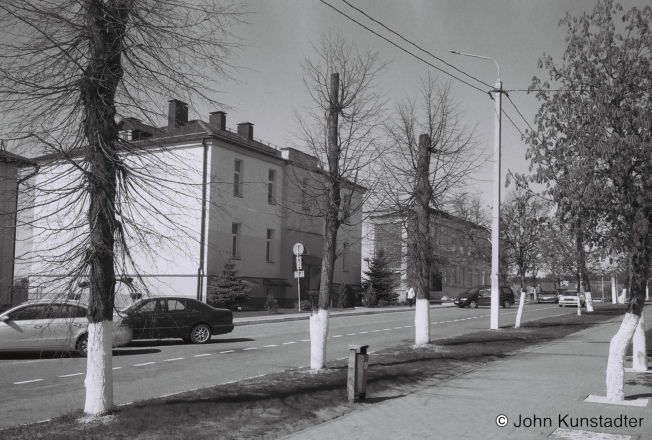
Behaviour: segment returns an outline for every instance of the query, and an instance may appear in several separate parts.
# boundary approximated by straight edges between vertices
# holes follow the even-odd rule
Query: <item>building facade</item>
[[[431,241],[434,253],[433,258],[434,263],[430,273],[430,285],[431,299],[449,299],[471,287],[490,283],[491,256],[490,231],[474,223],[439,210],[430,208],[430,221]],[[363,243],[362,248],[363,272],[368,270],[369,261],[379,249],[383,249],[399,282],[399,300],[405,300],[409,284],[408,275],[411,257],[408,252],[408,238],[405,220],[396,214],[388,213],[369,214],[363,225]]]
[[[164,127],[149,125],[133,118],[126,118],[119,124],[125,157],[139,186],[131,192],[129,225],[124,221],[131,243],[129,260],[120,275],[129,285],[118,284],[118,291],[156,295],[181,295],[206,299],[211,280],[222,272],[225,260],[233,260],[238,276],[250,286],[250,300],[245,306],[261,308],[269,294],[282,306],[291,306],[298,298],[307,299],[307,292],[319,286],[323,240],[323,225],[318,211],[323,199],[306,188],[318,187],[323,180],[323,172],[316,158],[292,148],[279,148],[253,138],[254,124],[249,122],[237,123],[237,131],[226,128],[226,112],[217,111],[210,114],[208,120],[188,120],[187,104],[172,99],[169,103],[168,125]],[[63,195],[44,202],[45,193],[58,193],[51,189],[75,180],[75,168],[53,155],[34,158],[41,170],[22,192],[17,253],[21,262],[15,266],[19,277],[30,279],[31,296],[41,296],[53,290],[51,278],[67,275],[49,264],[47,257],[74,243],[85,231],[81,216],[86,212],[83,203],[72,210],[58,212]],[[351,226],[344,225],[338,233],[340,254],[335,270],[335,288],[342,283],[352,286],[360,286],[361,212],[352,213]],[[294,257],[292,248],[295,243],[304,244],[303,269],[305,277],[299,280],[294,277]],[[349,184],[346,189],[355,200],[362,197],[365,188]],[[55,218],[58,224],[79,224],[78,229],[71,227],[48,233]]]

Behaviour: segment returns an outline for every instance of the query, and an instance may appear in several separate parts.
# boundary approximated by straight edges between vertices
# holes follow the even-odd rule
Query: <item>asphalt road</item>
[[[180,340],[137,341],[113,352],[114,400],[117,405],[144,399],[158,397],[207,386],[220,384],[265,374],[308,365],[310,348],[308,320],[238,326],[231,334],[215,337],[207,344],[199,346],[187,344]],[[31,354],[0,354],[0,428],[48,419],[83,407],[85,395],[84,383],[86,360],[65,355]],[[414,315],[410,311],[331,318],[330,325],[327,358],[331,360],[348,357],[348,344],[366,344],[371,352],[411,341],[414,337]],[[465,309],[452,308],[431,309],[431,338],[451,337],[489,328],[489,308]],[[527,321],[576,312],[575,308],[560,308],[556,305],[530,304],[525,306],[523,321]],[[500,309],[500,325],[514,325],[517,308]]]

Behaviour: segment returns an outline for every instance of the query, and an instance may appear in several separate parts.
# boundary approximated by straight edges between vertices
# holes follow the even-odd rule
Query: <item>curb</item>
[[[234,326],[284,322],[303,320],[308,320],[311,315],[307,314],[303,316],[297,316],[266,318],[237,318],[233,322]],[[413,308],[406,308],[404,309],[376,310],[370,310],[347,312],[338,312],[330,315],[331,318],[364,315],[392,313],[399,313],[408,312],[415,309]],[[437,309],[441,308],[454,307],[453,303],[447,304],[431,305],[429,309]]]

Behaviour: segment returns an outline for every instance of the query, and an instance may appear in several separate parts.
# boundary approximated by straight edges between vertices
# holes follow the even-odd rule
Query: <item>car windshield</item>
[[[125,313],[133,310],[143,302],[143,300],[139,300],[120,310],[121,313]]]
[[[577,296],[577,292],[572,291],[568,291],[563,293],[563,296]]]

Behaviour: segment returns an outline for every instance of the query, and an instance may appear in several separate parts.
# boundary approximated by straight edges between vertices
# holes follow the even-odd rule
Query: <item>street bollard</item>
[[[368,358],[367,350],[369,346],[367,345],[349,345],[350,355],[349,353],[348,376],[347,384],[348,398],[349,402],[355,402],[366,397],[367,378]]]

